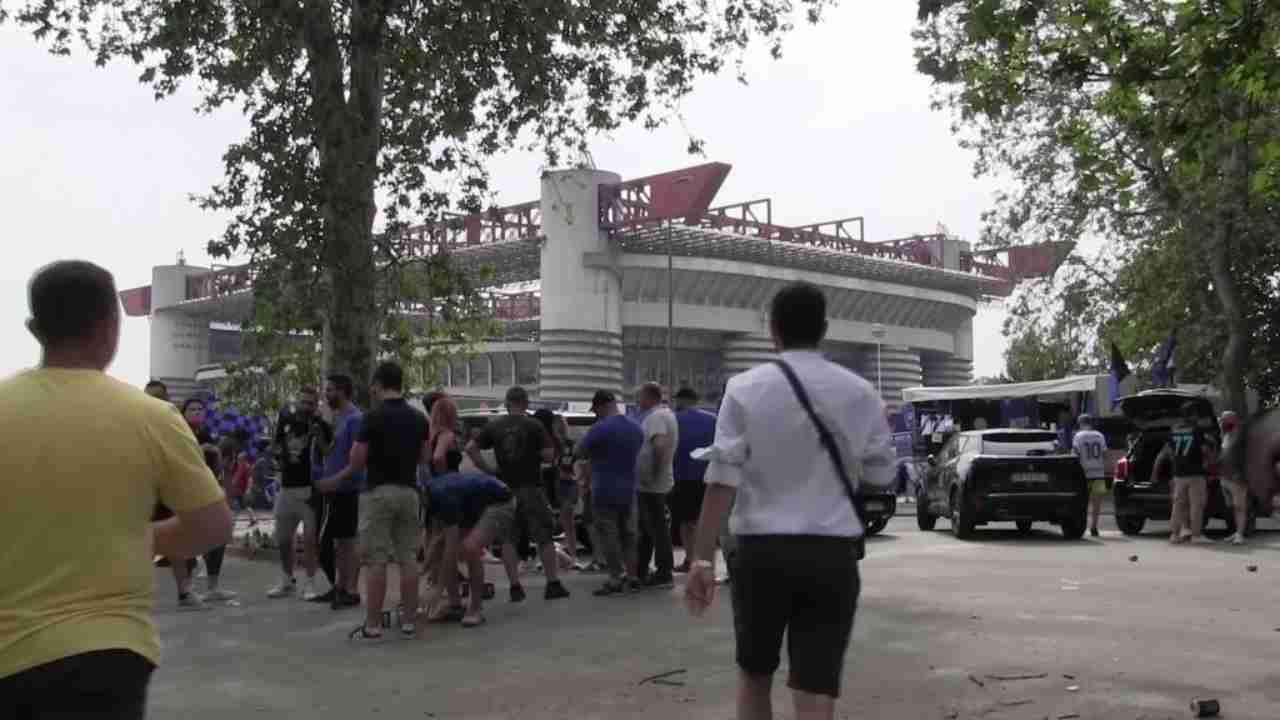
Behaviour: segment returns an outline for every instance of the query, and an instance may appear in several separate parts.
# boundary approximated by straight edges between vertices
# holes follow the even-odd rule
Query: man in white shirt
[[[782,637],[787,634],[790,665],[789,686],[793,689],[796,720],[830,720],[833,715],[860,588],[857,558],[864,529],[849,493],[862,484],[881,491],[893,487],[895,457],[883,402],[873,385],[849,370],[826,360],[816,351],[827,330],[825,298],[816,286],[800,282],[783,288],[773,299],[770,311],[771,332],[782,359],[795,373],[850,477],[842,479],[832,455],[780,366],[765,364],[733,377],[727,385],[705,480],[707,487],[686,594],[690,612],[701,616],[714,599],[715,585],[712,561],[718,529],[731,505],[730,531],[738,540],[732,559],[732,594],[739,675],[738,720],[760,720],[772,717],[771,683],[779,663]]]
[[[1072,442],[1073,453],[1078,456],[1089,485],[1090,518],[1091,522],[1090,531],[1093,537],[1099,537],[1098,522],[1103,501],[1108,493],[1104,458],[1107,445],[1103,434],[1094,429],[1094,422],[1091,416],[1084,414],[1077,419],[1079,431],[1075,433]]]

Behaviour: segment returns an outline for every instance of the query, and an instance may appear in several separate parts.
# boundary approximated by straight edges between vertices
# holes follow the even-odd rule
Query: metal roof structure
[[[875,242],[864,239],[865,224],[861,216],[794,227],[773,223],[772,202],[766,199],[716,207],[710,205],[731,167],[725,163],[710,163],[600,187],[599,221],[622,253],[706,258],[754,263],[954,292],[977,298],[1007,296],[1021,279],[1051,274],[1065,254],[1062,243],[974,252],[962,248],[956,261],[946,262],[941,251],[944,234],[928,234]],[[491,269],[495,288],[539,280],[542,233],[540,204],[536,200],[406,229],[392,244],[408,255],[449,254],[467,267]],[[245,317],[251,305],[252,270],[249,266],[225,267],[188,278],[186,299],[178,308],[228,322]],[[133,316],[151,313],[150,287],[122,291],[126,311]],[[498,308],[508,296],[495,292],[495,315],[510,322],[536,318],[536,303],[524,303],[522,313]]]

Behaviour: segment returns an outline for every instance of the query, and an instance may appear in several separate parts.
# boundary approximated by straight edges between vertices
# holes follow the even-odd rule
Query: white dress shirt
[[[728,382],[718,419],[705,481],[738,489],[729,530],[736,535],[812,535],[858,537],[864,533],[828,451],[822,446],[818,431],[797,399],[784,373],[771,362],[735,376]],[[893,487],[896,458],[882,400],[873,385],[848,369],[826,360],[818,352],[784,352],[780,357],[793,368],[816,411],[835,438],[852,483],[879,490]]]

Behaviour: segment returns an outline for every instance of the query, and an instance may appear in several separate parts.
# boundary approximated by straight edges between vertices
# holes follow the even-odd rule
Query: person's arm
[[[458,578],[458,566],[461,554],[461,548],[462,538],[459,526],[455,524],[444,528],[445,546],[442,559],[441,578],[441,584],[450,594],[450,598],[452,601],[452,593]]]
[[[742,465],[750,455],[745,436],[745,413],[734,395],[732,380],[726,390],[717,424],[714,446],[717,450],[733,448],[732,452],[717,453],[709,464],[705,477],[706,490],[696,532],[696,539],[686,592],[686,605],[694,616],[701,616],[714,600],[715,593],[714,558],[719,538],[743,478]]]
[[[555,462],[555,457],[554,444],[548,431],[544,428],[540,428],[541,431],[539,435],[541,445],[540,454],[542,462],[549,464]]]
[[[368,452],[368,442],[355,442],[352,447],[346,467],[334,475],[317,481],[316,486],[322,493],[329,493],[337,491],[341,486],[349,482],[354,476],[367,468]]]
[[[491,467],[482,454],[482,450],[493,446],[488,431],[488,425],[477,436],[468,441],[465,450],[466,454],[480,471],[490,475],[497,475],[497,470]]]
[[[874,410],[861,409],[866,415],[868,426],[865,445],[862,450],[860,465],[860,473],[857,478],[859,491],[864,485],[874,491],[888,491],[894,486],[897,455],[892,439],[892,432],[886,417],[885,406],[879,395],[873,391],[865,400]],[[859,411],[859,408],[851,408],[851,411]]]

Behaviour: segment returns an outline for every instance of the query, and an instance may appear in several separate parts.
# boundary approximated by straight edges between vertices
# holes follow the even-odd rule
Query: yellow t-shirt
[[[0,505],[0,678],[71,655],[106,649],[130,649],[158,663],[160,651],[159,638],[151,619],[153,577],[150,521],[158,499],[179,513],[216,503],[223,495],[182,415],[173,406],[96,371],[41,369],[24,372],[0,383],[0,487],[5,495]]]

